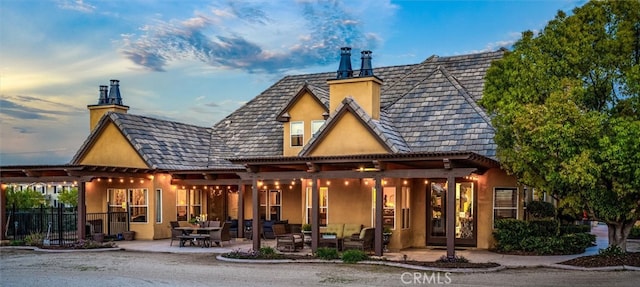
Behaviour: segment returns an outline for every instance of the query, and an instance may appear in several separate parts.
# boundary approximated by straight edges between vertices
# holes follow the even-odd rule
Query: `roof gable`
[[[139,168],[149,168],[148,164],[140,155],[112,121],[101,121],[102,125],[95,129],[95,135],[89,145],[84,149],[82,153],[77,155],[72,164],[107,166]]]
[[[449,152],[468,151],[475,152],[481,155],[494,158],[496,145],[493,140],[494,131],[487,116],[456,78],[444,67],[438,66],[425,78],[404,95],[389,106],[385,110],[412,151],[417,152]]]
[[[336,146],[339,147],[339,153],[332,149],[323,149],[324,153],[329,152],[333,153],[321,155],[352,154],[392,153],[405,152],[409,152],[408,148],[402,139],[392,126],[382,124],[378,121],[371,118],[357,103],[353,98],[347,97],[341,102],[336,111],[310,140],[306,146],[300,151],[299,156],[303,156],[318,155],[315,150],[324,145]],[[340,141],[335,143],[328,139],[332,138],[333,134],[339,134],[338,139]]]
[[[158,169],[193,169],[204,168],[208,166],[210,151],[211,129],[169,121],[122,113],[107,113],[100,121],[97,128],[92,132],[72,160],[72,164],[78,162],[101,136],[105,126],[114,125],[145,162],[149,168]]]
[[[300,99],[306,95],[310,95],[313,100],[327,113],[329,111],[327,107],[328,103],[323,102],[323,99],[328,102],[328,92],[317,87],[311,85],[306,82],[299,90],[287,103],[280,113],[276,117],[278,121],[283,122],[288,122],[290,118],[289,112],[300,100]]]

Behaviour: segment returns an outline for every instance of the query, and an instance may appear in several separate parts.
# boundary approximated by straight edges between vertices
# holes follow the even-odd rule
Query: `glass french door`
[[[462,246],[475,246],[477,241],[476,236],[477,223],[475,213],[477,205],[476,199],[477,195],[475,183],[471,181],[456,181],[455,188],[455,211],[453,220],[455,220],[455,244]],[[447,225],[447,196],[448,184],[446,180],[431,180],[427,186],[427,245],[446,245]]]

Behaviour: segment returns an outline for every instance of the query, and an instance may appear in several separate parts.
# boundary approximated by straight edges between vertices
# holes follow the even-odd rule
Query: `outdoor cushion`
[[[360,224],[346,223],[345,225],[344,223],[343,233],[343,237],[350,237],[352,235],[361,233],[362,225]],[[342,237],[338,237],[341,238],[343,238]]]
[[[363,228],[360,233],[359,238],[360,240],[361,238],[361,240],[365,238],[366,230],[368,228]]]
[[[324,232],[327,233],[335,233],[337,238],[342,238],[343,236],[343,232],[344,224],[327,224],[326,228]]]

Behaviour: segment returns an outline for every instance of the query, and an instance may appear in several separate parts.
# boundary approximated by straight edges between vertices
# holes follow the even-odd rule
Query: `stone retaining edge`
[[[590,268],[559,264],[550,264],[534,266],[508,266],[502,265],[490,268],[443,268],[420,266],[410,264],[406,264],[398,262],[384,261],[361,261],[357,264],[382,265],[417,270],[439,272],[464,273],[473,273],[496,272],[508,269],[533,268],[550,268],[567,270],[588,271],[620,271],[624,270],[633,271],[640,271],[640,267],[630,266],[617,266],[595,267]],[[287,259],[258,260],[254,259],[245,259],[227,258],[221,255],[217,255],[215,259],[222,261],[236,263],[270,264],[285,263],[345,263],[341,260],[304,259],[297,260]]]

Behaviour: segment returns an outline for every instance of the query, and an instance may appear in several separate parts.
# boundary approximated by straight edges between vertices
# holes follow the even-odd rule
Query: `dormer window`
[[[324,123],[326,121],[322,120],[313,120],[311,123],[311,131],[312,135],[315,135],[317,131],[319,131],[320,128]]]
[[[303,146],[304,128],[304,122],[302,121],[295,121],[297,122],[292,122],[290,123],[291,145],[293,147],[299,147]]]

